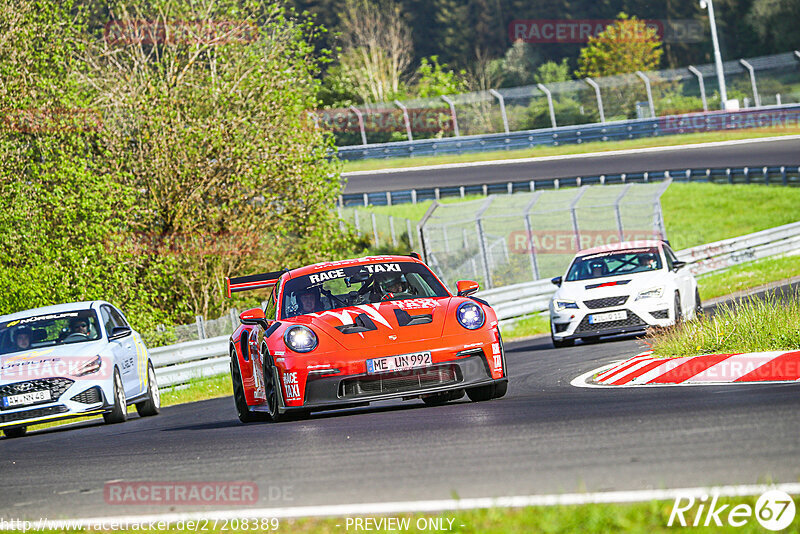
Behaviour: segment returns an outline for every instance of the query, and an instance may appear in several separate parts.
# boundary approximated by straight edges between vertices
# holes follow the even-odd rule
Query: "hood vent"
[[[353,324],[337,326],[335,327],[344,334],[360,333],[377,330],[377,327],[370,317],[365,312],[355,317]]]
[[[595,284],[592,284],[585,286],[585,290],[603,287],[610,287],[618,285],[624,285],[628,284],[631,280],[618,280],[620,281],[607,282]]]
[[[395,309],[394,312],[400,327],[407,326],[431,323],[433,320],[432,314],[423,314],[411,315],[403,309]]]

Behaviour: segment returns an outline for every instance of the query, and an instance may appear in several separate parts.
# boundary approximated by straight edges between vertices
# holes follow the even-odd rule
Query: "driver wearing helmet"
[[[592,277],[602,277],[605,273],[605,264],[601,261],[594,261],[590,263],[590,268]]]
[[[647,269],[655,269],[657,265],[655,255],[651,253],[647,253],[639,256],[639,262],[641,266]]]
[[[406,294],[410,293],[408,282],[404,280],[403,274],[388,274],[390,275],[385,275],[377,281],[382,293],[381,298],[383,299],[392,298],[400,294]]]
[[[324,311],[326,308],[322,301],[319,287],[311,287],[299,295],[297,299],[298,306],[297,309],[297,315],[307,314],[322,311]]]
[[[31,330],[27,327],[21,327],[16,330],[14,336],[14,341],[18,350],[24,350],[30,348],[31,344]]]

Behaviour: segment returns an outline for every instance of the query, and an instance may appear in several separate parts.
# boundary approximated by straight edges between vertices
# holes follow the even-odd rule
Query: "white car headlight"
[[[457,308],[456,316],[459,323],[466,329],[475,330],[483,326],[485,319],[484,311],[477,304],[470,302],[464,302]]]
[[[565,309],[578,309],[578,305],[575,301],[562,299],[554,299],[553,301],[554,307],[556,311],[561,311]]]
[[[301,325],[295,325],[288,328],[284,334],[284,340],[288,348],[299,353],[306,353],[316,348],[318,341],[316,334],[308,327]]]
[[[658,287],[656,288],[651,288],[641,292],[638,294],[635,300],[637,301],[641,299],[656,298],[660,298],[663,293],[663,287]]]
[[[74,374],[74,376],[79,377],[84,376],[95,373],[99,371],[102,365],[102,359],[99,355],[94,358],[81,364]]]

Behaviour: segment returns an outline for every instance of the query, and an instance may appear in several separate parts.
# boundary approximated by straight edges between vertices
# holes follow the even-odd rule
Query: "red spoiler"
[[[230,298],[232,293],[273,286],[276,284],[281,275],[287,272],[287,270],[273,272],[237,277],[225,277],[226,285],[227,297]]]

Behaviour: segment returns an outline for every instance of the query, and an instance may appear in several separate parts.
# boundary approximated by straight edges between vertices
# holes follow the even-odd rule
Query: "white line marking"
[[[651,380],[655,379],[673,370],[686,362],[691,358],[670,358],[657,367],[633,379],[631,382],[642,384],[647,383]]]
[[[800,140],[800,135],[787,135],[761,138],[678,145],[632,149],[565,155],[544,156],[512,159],[429,165],[414,167],[380,169],[367,171],[353,171],[342,173],[341,177],[364,176],[383,174],[390,174],[421,171],[453,169],[482,166],[510,165],[524,163],[568,160],[612,156],[693,149],[709,148],[786,140]]]
[[[82,518],[61,521],[72,528],[89,528],[94,525],[111,523],[124,524],[159,522],[175,523],[179,521],[247,519],[254,518],[291,518],[336,516],[387,515],[405,513],[420,513],[491,508],[514,508],[534,506],[553,506],[616,503],[629,503],[692,497],[698,498],[707,495],[716,495],[720,497],[731,497],[759,495],[769,490],[777,489],[790,494],[800,494],[800,483],[786,483],[774,485],[740,485],[699,487],[670,489],[639,490],[562,494],[515,496],[492,498],[478,498],[351,504],[273,508],[255,508],[251,509],[121,516],[111,517]]]
[[[617,381],[625,378],[634,373],[640,369],[652,363],[652,359],[648,357],[647,359],[641,360],[635,364],[621,372],[617,374],[610,374],[605,377],[601,380],[603,383],[612,384]]]

